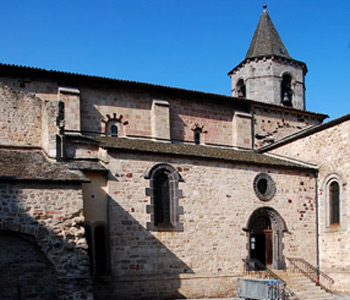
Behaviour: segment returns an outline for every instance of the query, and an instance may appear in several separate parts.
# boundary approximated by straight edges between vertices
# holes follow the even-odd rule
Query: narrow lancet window
[[[202,130],[200,128],[196,128],[198,129],[195,129],[194,134],[194,141],[196,145],[199,145],[201,142],[201,136]]]
[[[154,206],[155,212],[154,221],[155,225],[162,224],[169,224],[171,220],[170,219],[170,203],[169,182],[169,178],[165,171],[159,171],[154,177],[154,183],[155,191],[154,195],[155,197],[154,202]]]
[[[330,217],[330,224],[339,224],[340,222],[340,211],[339,207],[340,203],[339,198],[339,186],[338,182],[333,181],[329,186],[329,197]]]

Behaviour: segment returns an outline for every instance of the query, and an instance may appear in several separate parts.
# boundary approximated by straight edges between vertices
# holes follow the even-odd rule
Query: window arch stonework
[[[346,230],[346,225],[344,221],[343,223],[344,211],[345,213],[343,205],[344,205],[346,194],[344,190],[346,184],[344,182],[340,175],[334,173],[327,176],[322,186],[321,192],[323,195],[322,203],[323,209],[323,223],[323,231],[330,232],[336,230]]]
[[[195,123],[191,128],[191,129],[193,132],[193,139],[195,144],[198,145],[204,144],[204,134],[207,134],[208,132],[204,127],[206,126],[202,125],[198,124],[200,123]]]
[[[126,135],[125,128],[129,123],[128,121],[124,119],[123,115],[119,115],[119,116],[115,113],[112,114],[114,115],[107,114],[105,118],[101,121],[101,127],[102,131],[106,136],[119,137],[125,137]]]
[[[276,192],[276,186],[274,181],[272,177],[267,173],[259,173],[259,174],[255,176],[253,183],[254,192],[259,199],[263,201],[267,201],[271,200],[274,196]]]
[[[161,163],[154,166],[145,174],[144,178],[149,180],[150,184],[149,188],[146,188],[146,196],[150,196],[150,205],[147,205],[146,210],[150,217],[151,221],[147,223],[147,229],[154,231],[183,231],[183,223],[180,224],[179,217],[183,212],[183,207],[179,206],[179,199],[182,198],[182,190],[178,188],[179,182],[183,181],[181,175],[177,172],[175,168],[168,164]]]

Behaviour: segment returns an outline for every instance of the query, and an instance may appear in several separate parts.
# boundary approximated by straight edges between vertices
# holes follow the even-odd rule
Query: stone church
[[[288,52],[264,7],[261,17],[244,60],[229,72],[232,83],[232,96],[228,96],[157,85],[13,65],[0,64],[0,299],[165,299],[227,297],[235,297],[237,279],[249,271],[267,268],[282,278],[292,270],[300,272],[314,270],[321,285],[331,292],[350,293],[350,197],[347,184],[350,180],[350,114],[325,123],[326,115],[305,110],[305,77],[308,71],[305,63],[294,59]]]

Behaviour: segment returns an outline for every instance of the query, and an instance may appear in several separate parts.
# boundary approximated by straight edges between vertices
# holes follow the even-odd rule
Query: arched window
[[[243,79],[239,79],[237,82],[236,87],[236,93],[237,97],[241,97],[246,98],[246,87],[244,83]]]
[[[180,181],[183,181],[177,170],[170,165],[164,163],[160,163],[152,167],[145,175],[145,179],[150,179],[150,188],[146,188],[146,195],[151,197],[150,202],[146,209],[149,214],[151,214],[151,222],[147,223],[147,227],[149,230],[162,231],[183,231],[183,225],[179,219],[179,215],[183,214],[183,208],[179,204],[179,200],[182,196],[182,191],[178,187]]]
[[[117,125],[112,125],[110,130],[111,132],[111,136],[114,137],[118,137],[118,129]]]
[[[329,195],[329,215],[330,225],[335,224],[339,224],[340,222],[340,204],[339,197],[340,195],[339,190],[339,186],[338,182],[334,181],[332,181],[329,186],[328,197]]]
[[[169,178],[167,172],[164,170],[159,170],[154,176],[154,208],[155,212],[154,217],[154,221],[155,225],[162,224],[170,224],[170,203]]]
[[[322,195],[321,212],[323,207],[324,212],[321,229],[325,232],[332,232],[347,229],[347,223],[343,221],[346,216],[347,212],[343,204],[346,203],[346,193],[344,190],[345,182],[344,178],[341,174],[335,173],[330,173],[324,180],[322,185],[323,197]]]
[[[105,132],[106,136],[115,137],[124,137],[125,135],[125,128],[123,123],[119,122],[119,120],[117,119],[111,119],[107,122],[106,123],[105,128]]]
[[[281,87],[281,103],[286,106],[292,106],[292,98],[293,94],[292,85],[292,76],[288,74],[284,74],[282,78]]]
[[[108,273],[109,267],[109,254],[107,244],[108,239],[107,238],[107,234],[106,225],[100,222],[96,222],[98,223],[92,224],[86,223],[84,227],[85,227],[85,233],[88,246],[88,253],[90,260],[90,266],[92,274],[97,275],[104,275]]]
[[[196,128],[194,131],[194,141],[196,145],[199,145],[201,142],[201,135],[202,131],[201,128]]]
[[[106,114],[106,117],[102,120],[101,121],[101,128],[104,132],[106,136],[119,137],[125,137],[126,135],[126,127],[129,123],[128,121],[124,119],[123,115],[117,115],[117,113],[113,113],[112,115],[110,114]]]

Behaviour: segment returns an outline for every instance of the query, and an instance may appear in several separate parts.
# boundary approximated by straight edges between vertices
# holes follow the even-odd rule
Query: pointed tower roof
[[[291,58],[278,33],[266,9],[268,5],[264,4],[262,14],[248,50],[246,55],[246,59],[250,58],[275,55],[282,57]]]

